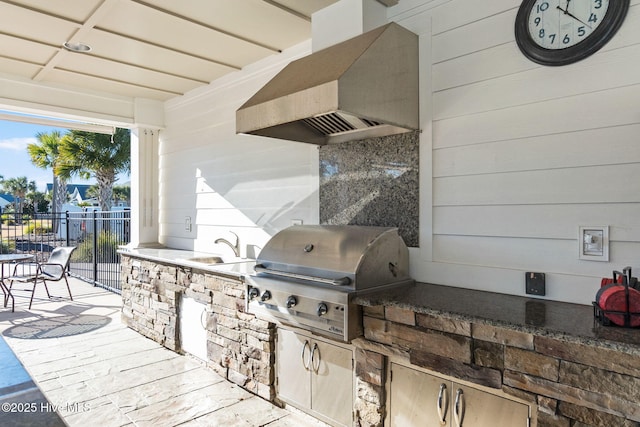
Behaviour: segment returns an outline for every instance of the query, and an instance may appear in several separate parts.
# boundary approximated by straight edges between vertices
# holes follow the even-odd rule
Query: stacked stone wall
[[[539,335],[484,323],[423,314],[406,309],[378,306],[363,308],[364,338],[353,343],[368,355],[359,359],[367,366],[359,366],[357,376],[359,382],[368,384],[368,393],[357,393],[355,406],[361,408],[361,414],[385,413],[385,408],[375,407],[377,401],[385,404],[384,389],[377,386],[387,378],[371,380],[370,372],[379,372],[381,361],[372,355],[377,354],[381,357],[399,357],[418,367],[498,390],[530,404],[538,427],[613,427],[640,427],[640,349],[619,348],[596,342],[587,343],[576,339]],[[362,419],[362,425],[381,426],[383,421],[371,416]]]
[[[242,281],[216,275],[209,272],[122,256],[122,320],[132,329],[174,351],[183,352],[180,343],[179,307],[182,296],[195,299],[207,306],[206,326],[207,332],[207,366],[229,380],[268,400],[275,401],[274,376],[274,366],[275,332],[274,325],[245,312],[245,287]]]

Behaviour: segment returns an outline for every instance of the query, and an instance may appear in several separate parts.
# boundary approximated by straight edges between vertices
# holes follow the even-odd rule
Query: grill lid
[[[396,228],[341,225],[299,225],[290,227],[279,232],[266,244],[257,260],[256,272],[286,276],[295,279],[312,280],[319,283],[361,289],[410,280],[408,270],[408,250]]]

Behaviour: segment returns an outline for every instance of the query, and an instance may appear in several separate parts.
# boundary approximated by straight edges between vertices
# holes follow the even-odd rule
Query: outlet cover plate
[[[526,291],[525,289],[526,294],[541,296],[546,296],[546,290],[545,275],[544,273],[526,272],[525,275]]]

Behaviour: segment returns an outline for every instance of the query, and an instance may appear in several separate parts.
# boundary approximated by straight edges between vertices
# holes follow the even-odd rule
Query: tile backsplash
[[[407,246],[418,247],[419,238],[419,132],[412,132],[403,134],[324,146],[320,146],[320,224],[340,224],[397,227]]]

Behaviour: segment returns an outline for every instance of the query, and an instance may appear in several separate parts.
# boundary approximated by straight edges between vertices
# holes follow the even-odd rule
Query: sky
[[[46,183],[52,183],[53,170],[49,169],[42,169],[38,168],[32,164],[27,149],[28,144],[37,142],[35,135],[40,132],[51,132],[57,130],[64,134],[67,130],[62,128],[0,120],[0,175],[5,179],[26,176],[29,181],[36,181],[37,191],[44,192],[46,188]],[[95,184],[95,179],[85,180],[75,177],[70,182],[74,184]],[[121,176],[115,185],[128,181],[128,176]]]

